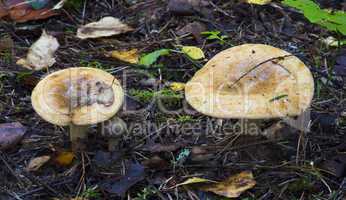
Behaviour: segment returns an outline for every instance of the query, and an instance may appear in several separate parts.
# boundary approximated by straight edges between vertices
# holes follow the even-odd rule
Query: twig
[[[271,58],[261,62],[261,63],[258,64],[253,67],[248,71],[239,77],[234,83],[229,86],[229,88],[233,88],[234,86],[235,85],[243,78],[248,75],[248,74],[262,65],[268,62],[270,62],[276,60],[281,60],[287,57],[294,56],[290,54],[288,55],[287,55]],[[288,69],[281,65],[277,63],[274,64],[278,64],[278,65],[289,73],[291,73]]]

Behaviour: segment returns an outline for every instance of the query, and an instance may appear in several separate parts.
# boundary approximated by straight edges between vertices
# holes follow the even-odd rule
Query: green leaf
[[[222,32],[218,31],[205,31],[200,33],[202,34],[200,35],[218,35]]]
[[[346,13],[342,11],[332,11],[324,9],[321,9],[318,4],[311,0],[283,0],[282,2],[284,5],[292,7],[301,11],[304,15],[310,22],[318,24],[323,27],[331,31],[340,32],[341,34],[346,35]]]
[[[160,49],[145,55],[140,58],[139,64],[147,66],[149,66],[156,62],[159,57],[162,56],[169,55],[170,53],[170,49]]]
[[[194,46],[183,46],[182,48],[182,52],[184,53],[192,59],[195,60],[197,60],[205,58],[204,52],[199,48]]]

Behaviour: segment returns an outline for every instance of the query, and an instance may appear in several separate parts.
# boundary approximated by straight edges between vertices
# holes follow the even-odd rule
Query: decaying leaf
[[[256,185],[256,181],[254,179],[252,172],[246,171],[240,173],[233,176],[231,176],[225,180],[221,182],[209,185],[204,186],[203,185],[202,190],[212,192],[216,194],[230,198],[234,198],[238,197],[245,191],[252,188]]]
[[[0,124],[0,150],[4,150],[9,148],[13,146],[19,142],[24,135],[26,131],[26,127],[24,127],[21,123],[17,122],[13,122],[15,123],[8,123]]]
[[[137,64],[139,62],[139,58],[138,51],[137,49],[130,49],[132,50],[124,51],[116,51],[116,50],[111,52],[111,57],[115,58],[122,61],[134,64]]]
[[[41,37],[31,46],[28,53],[26,58],[24,59],[18,59],[17,64],[29,69],[36,70],[40,70],[44,68],[47,68],[53,65],[56,61],[54,57],[55,52],[59,48],[59,44],[56,38],[48,34],[47,34],[45,30],[43,30]]]
[[[167,144],[155,143],[157,144],[150,144],[146,145],[141,149],[144,151],[148,151],[153,153],[162,152],[172,152],[177,150],[185,145],[186,144],[181,143]]]
[[[200,190],[212,192],[216,194],[230,198],[234,198],[238,197],[245,191],[252,188],[256,185],[256,181],[254,179],[252,172],[248,171],[245,171],[238,174],[231,176],[225,180],[221,182],[217,182],[212,180],[196,177],[190,178],[185,181],[182,183],[176,185],[176,187],[186,185],[199,184],[199,188]]]
[[[252,4],[263,5],[268,4],[273,0],[245,0],[246,3]]]
[[[104,181],[101,185],[100,187],[106,191],[113,194],[117,194],[119,196],[124,196],[127,190],[140,181],[142,181],[144,178],[145,173],[144,168],[145,167],[140,164],[136,163],[131,163],[127,171],[126,175],[119,180],[113,180]]]
[[[169,86],[171,90],[178,92],[179,91],[183,91],[185,88],[185,83],[175,82],[171,82]]]
[[[49,161],[51,157],[47,155],[46,156],[42,156],[34,158],[31,160],[30,161],[26,169],[29,171],[36,171],[40,169],[43,165]]]
[[[63,152],[59,153],[55,160],[56,163],[61,166],[67,166],[71,164],[75,156],[76,155],[72,152]]]
[[[110,17],[105,17],[99,20],[100,21],[90,23],[79,28],[78,27],[77,33],[77,37],[81,39],[93,38],[97,38],[110,36],[128,32],[133,30],[133,28],[121,22],[118,18]]]
[[[182,52],[184,53],[192,59],[197,60],[205,58],[205,56],[203,52],[200,48],[193,46],[183,46],[182,48]]]
[[[25,21],[44,19],[58,14],[57,10],[61,8],[66,1],[67,0],[62,0],[57,3],[58,4],[53,5],[51,0],[30,1],[20,0],[9,0],[5,1],[0,1],[0,18],[8,16],[8,17],[14,21],[19,22],[27,22]]]
[[[181,183],[176,185],[176,187],[183,186],[183,185],[187,185],[199,183],[218,183],[215,181],[203,178],[196,177],[192,177]]]

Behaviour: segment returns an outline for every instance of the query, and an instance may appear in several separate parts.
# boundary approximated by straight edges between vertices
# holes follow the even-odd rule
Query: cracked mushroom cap
[[[271,46],[260,44],[244,44],[223,51],[213,57],[203,68],[198,71],[190,81],[186,84],[185,91],[186,100],[196,110],[206,115],[219,118],[237,118],[250,119],[279,118],[289,116],[298,116],[310,106],[313,97],[314,85],[312,74],[302,61],[296,57],[285,51]]]
[[[81,125],[95,124],[107,120],[116,114],[123,102],[124,94],[121,86],[118,80],[115,79],[113,75],[99,69],[79,67],[80,68],[70,68],[58,71],[51,74],[46,77],[37,84],[32,93],[31,99],[33,108],[42,118],[51,123],[56,125],[65,126],[70,124]]]

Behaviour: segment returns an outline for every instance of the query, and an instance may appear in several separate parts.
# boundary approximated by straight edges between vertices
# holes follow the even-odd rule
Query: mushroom
[[[185,90],[186,101],[196,110],[206,115],[223,119],[260,119],[281,118],[293,116],[298,116],[306,110],[310,105],[313,97],[314,83],[312,75],[310,71],[300,59],[285,51],[271,46],[260,44],[245,44],[224,50],[216,55],[201,69],[200,69],[186,85]]]
[[[108,120],[117,113],[123,103],[124,95],[122,88],[118,80],[112,75],[100,69],[81,67],[71,68],[58,71],[51,74],[46,77],[37,84],[32,93],[31,99],[34,110],[45,120],[53,124],[61,126],[70,126],[70,139],[74,147],[80,139],[86,138],[86,132],[89,125],[96,124]]]

